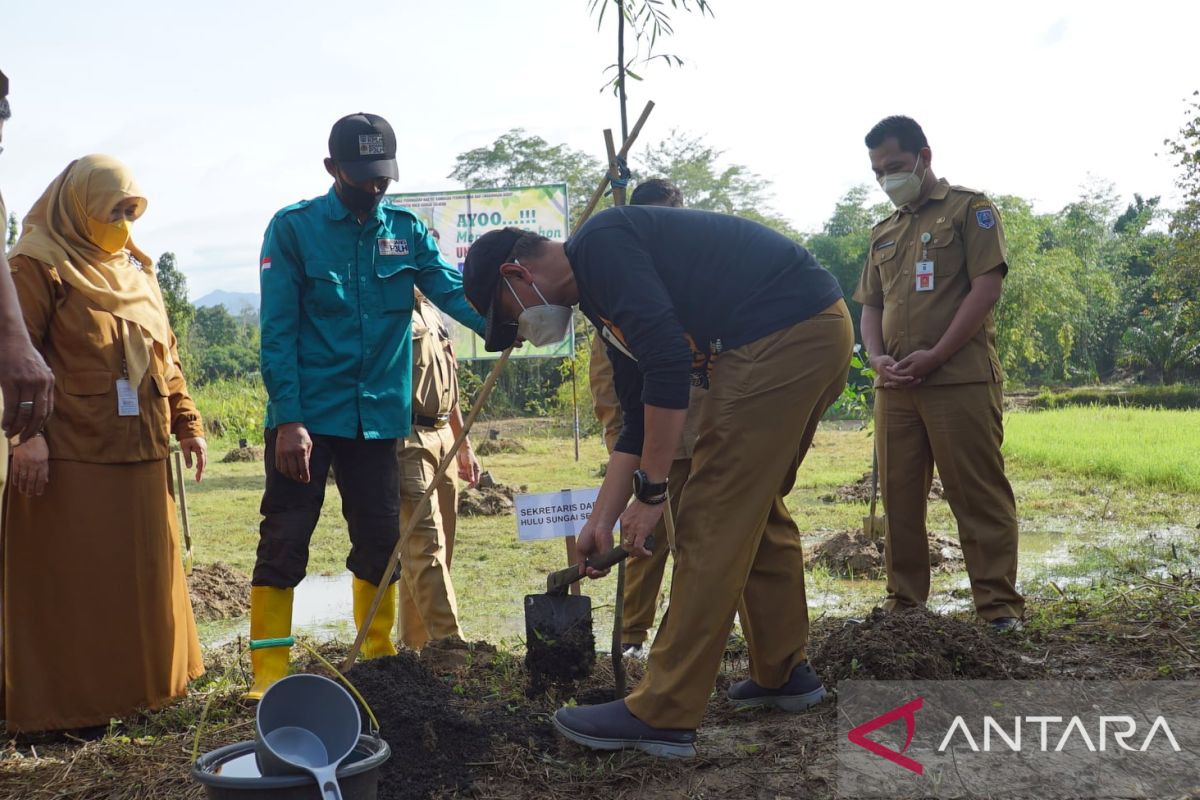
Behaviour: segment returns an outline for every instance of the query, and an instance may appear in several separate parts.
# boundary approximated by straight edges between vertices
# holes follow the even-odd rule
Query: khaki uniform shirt
[[[882,308],[883,341],[887,354],[898,361],[915,351],[932,349],[942,337],[971,288],[971,281],[999,267],[1007,271],[1005,241],[999,212],[986,195],[940,180],[926,202],[915,210],[900,209],[873,228],[867,259],[854,299],[862,304]],[[995,344],[996,333],[993,314],[989,311],[979,331],[962,348],[923,381],[923,385],[1000,382],[1004,379]]]
[[[24,319],[31,338],[55,376],[54,412],[45,429],[50,458],[96,463],[125,463],[167,459],[169,452],[169,438],[172,431],[179,440],[204,436],[201,418],[186,388],[173,333],[166,358],[154,347],[147,372],[138,388],[138,416],[118,416],[117,379],[121,377],[124,354],[117,317],[91,303],[85,296],[64,283],[55,268],[21,255],[10,261]]]
[[[412,316],[413,365],[413,395],[412,406],[414,415],[444,420],[459,401],[456,358],[453,352],[451,339],[438,310],[425,297],[418,297]]]

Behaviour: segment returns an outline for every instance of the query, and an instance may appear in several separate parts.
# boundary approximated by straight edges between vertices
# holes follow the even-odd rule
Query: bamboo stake
[[[438,484],[456,458],[458,450],[467,437],[482,407],[492,390],[512,351],[511,345],[500,356],[486,379],[472,408],[452,446],[443,458],[432,478],[403,528],[383,573],[384,579],[380,583],[350,651],[341,666],[342,673],[348,672],[353,666],[360,652],[370,626],[387,591],[392,588],[388,579],[393,574],[400,560],[403,543],[415,528],[421,513],[435,491]]]
[[[613,668],[616,698],[623,698],[626,693],[627,680],[623,657],[624,592],[626,583],[626,563],[623,559],[618,565],[617,583],[614,604],[614,617],[611,644],[611,656]],[[603,133],[608,159],[608,172],[606,176],[611,184],[614,177],[620,176],[620,166],[611,129],[605,129]],[[625,187],[613,184],[613,207],[626,205]]]
[[[621,159],[625,158],[639,134],[641,129],[655,105],[653,101],[648,101],[641,115],[638,119],[628,138],[623,144],[617,155]],[[572,230],[577,230],[590,215],[598,204],[609,184],[609,174],[606,172]]]

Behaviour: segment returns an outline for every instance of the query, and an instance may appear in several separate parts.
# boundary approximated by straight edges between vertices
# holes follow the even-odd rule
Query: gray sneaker
[[[648,654],[642,644],[629,644],[627,643],[622,645],[622,656],[624,657],[645,660]]]
[[[630,713],[623,699],[597,705],[560,708],[553,716],[554,727],[567,739],[592,749],[609,751],[631,749],[662,757],[689,758],[696,754],[695,745],[696,734],[694,730],[657,729],[648,725]]]
[[[992,631],[1002,634],[1006,634],[1017,633],[1023,630],[1024,626],[1022,620],[1016,617],[1006,617],[997,618],[989,621],[988,624]]]
[[[795,667],[787,683],[777,689],[765,688],[748,679],[737,682],[730,687],[727,693],[730,703],[739,708],[746,708],[762,706],[772,707],[791,712],[802,711],[821,702],[826,696],[826,691],[818,677],[809,664],[806,662]]]

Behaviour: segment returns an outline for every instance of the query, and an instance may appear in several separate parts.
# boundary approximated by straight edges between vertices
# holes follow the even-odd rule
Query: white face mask
[[[544,304],[538,306],[526,307],[512,288],[511,284],[506,277],[505,282],[522,308],[517,321],[517,335],[535,346],[545,346],[557,343],[564,339],[572,322],[572,309],[569,307],[549,304],[535,284],[530,284]]]
[[[901,173],[885,174],[878,179],[879,184],[896,207],[899,208],[914,202],[920,195],[922,184],[927,170],[919,178],[915,172],[920,163],[919,157],[911,173]]]

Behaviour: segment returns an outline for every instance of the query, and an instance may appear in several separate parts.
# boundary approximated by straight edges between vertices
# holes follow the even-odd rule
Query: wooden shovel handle
[[[584,577],[577,563],[568,567],[550,574],[547,580],[548,593],[553,593],[561,590]],[[626,558],[630,553],[619,545],[606,552],[590,557],[584,563],[586,567],[601,571],[609,569]],[[652,550],[655,544],[653,536],[648,536],[644,543],[647,550]]]

